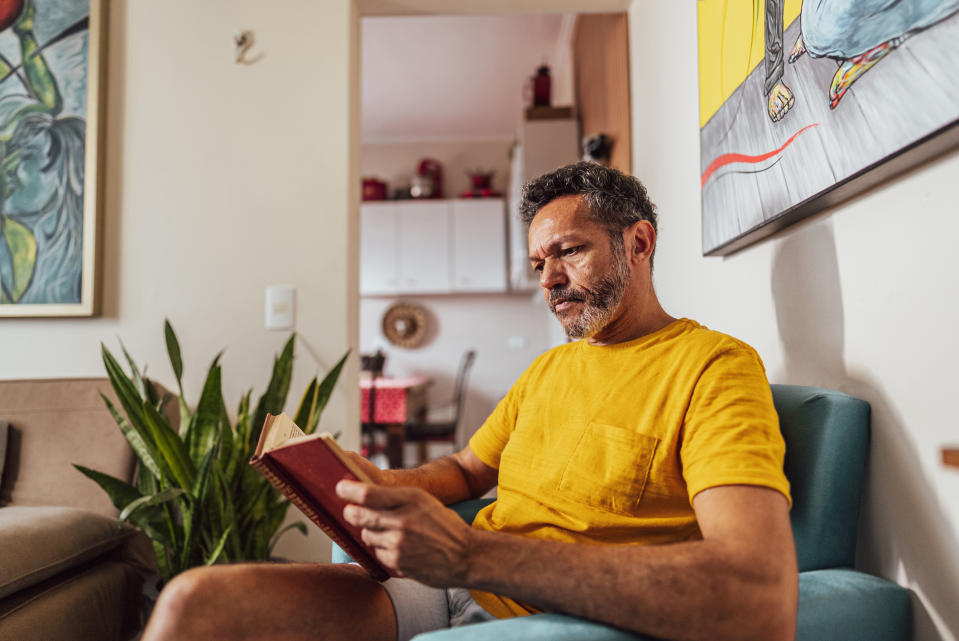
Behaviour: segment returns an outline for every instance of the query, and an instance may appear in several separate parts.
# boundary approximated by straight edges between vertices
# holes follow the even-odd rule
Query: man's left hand
[[[374,548],[377,558],[386,566],[396,570],[402,575],[436,587],[447,587],[463,585],[469,569],[469,542],[472,530],[456,513],[442,505],[438,500],[424,490],[407,487],[388,487],[344,480],[336,485],[337,495],[351,504],[344,508],[344,518],[353,525],[362,528],[362,540]]]

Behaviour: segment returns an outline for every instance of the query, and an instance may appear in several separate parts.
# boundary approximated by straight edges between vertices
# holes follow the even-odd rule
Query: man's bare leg
[[[219,639],[238,641],[249,639],[279,641],[346,639],[361,641],[394,641],[396,637],[395,612],[386,591],[359,567],[347,565],[287,564],[238,564],[195,569],[177,576],[163,589],[143,637],[143,641],[208,641]]]

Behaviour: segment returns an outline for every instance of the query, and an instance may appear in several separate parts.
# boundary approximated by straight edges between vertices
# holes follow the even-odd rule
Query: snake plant
[[[160,393],[121,344],[130,371],[129,375],[109,350],[101,345],[104,365],[121,407],[117,407],[104,395],[103,400],[138,459],[135,485],[77,464],[75,468],[99,484],[125,519],[145,531],[153,545],[162,582],[193,566],[227,562],[267,560],[280,536],[293,527],[306,534],[304,523],[298,521],[280,530],[290,504],[267,481],[247,464],[259,437],[267,413],[278,414],[284,409],[291,381],[295,336],[291,336],[279,356],[275,357],[270,382],[255,406],[251,405],[252,389],[241,396],[234,420],[229,414],[222,396],[220,354],[211,363],[198,401],[192,409],[185,399],[182,382],[183,364],[178,338],[168,320],[165,325],[166,348],[180,394]],[[306,433],[313,433],[348,356],[349,350],[320,382],[315,376],[305,390],[294,420]],[[179,430],[173,426],[179,413]]]

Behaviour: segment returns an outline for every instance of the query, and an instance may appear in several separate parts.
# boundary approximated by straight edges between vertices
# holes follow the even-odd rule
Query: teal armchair
[[[808,387],[772,385],[773,395],[786,445],[785,472],[790,481],[793,500],[791,519],[800,571],[797,641],[908,641],[911,637],[911,604],[909,592],[897,584],[853,570],[862,487],[869,441],[869,405],[863,401],[832,390]],[[615,628],[559,614],[541,614],[428,633],[416,638],[422,641],[655,641],[650,637],[628,633]],[[468,522],[487,500],[464,502],[453,507]],[[334,548],[334,562],[349,560],[339,549]]]

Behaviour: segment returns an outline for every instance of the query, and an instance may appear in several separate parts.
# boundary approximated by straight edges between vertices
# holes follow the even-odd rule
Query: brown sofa
[[[118,513],[101,488],[72,467],[74,462],[129,481],[134,473],[135,458],[99,395],[105,393],[117,404],[107,379],[0,380],[0,582],[0,639],[22,641],[123,641],[134,636],[141,626],[143,580],[153,571],[154,555],[148,539],[138,530],[117,520]]]

